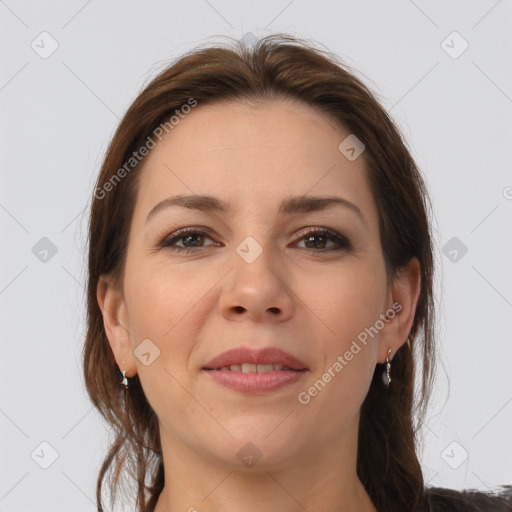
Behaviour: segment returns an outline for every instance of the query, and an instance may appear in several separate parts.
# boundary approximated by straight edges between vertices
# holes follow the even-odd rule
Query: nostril
[[[238,306],[234,307],[234,310],[238,313],[243,313],[245,310],[246,309],[241,306]]]
[[[269,311],[275,314],[278,314],[280,312],[279,308],[275,307],[272,307],[268,308]]]

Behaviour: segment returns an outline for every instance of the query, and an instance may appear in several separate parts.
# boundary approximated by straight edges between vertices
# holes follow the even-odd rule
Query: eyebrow
[[[279,213],[284,215],[296,213],[304,213],[324,210],[332,206],[337,205],[345,207],[354,212],[368,228],[368,224],[359,207],[346,199],[336,196],[298,196],[284,199],[280,206]],[[173,206],[178,206],[207,212],[218,213],[222,213],[230,210],[229,205],[221,200],[212,196],[202,195],[192,195],[186,196],[180,195],[165,199],[151,209],[146,218],[146,222],[163,210]]]

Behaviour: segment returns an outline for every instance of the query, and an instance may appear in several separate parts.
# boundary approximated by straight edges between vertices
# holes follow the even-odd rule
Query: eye
[[[190,227],[178,230],[162,240],[159,244],[159,247],[168,249],[179,252],[189,253],[210,246],[219,246],[220,244],[213,241],[210,235],[210,230],[206,228]],[[325,252],[332,251],[351,250],[352,247],[348,239],[336,232],[325,228],[310,228],[302,232],[298,243],[294,246],[307,251],[316,251]],[[214,242],[206,245],[206,240]],[[304,243],[303,248],[298,244]]]
[[[305,247],[299,247],[308,250],[312,250],[316,251],[319,250],[323,252],[334,250],[350,250],[351,246],[350,242],[345,237],[334,231],[324,228],[310,228],[306,232],[301,234],[300,242],[304,241]],[[327,247],[330,241],[331,247]]]
[[[159,247],[166,248],[178,251],[191,252],[195,249],[219,244],[214,243],[205,245],[205,240],[207,239],[212,240],[207,229],[205,228],[200,228],[193,227],[189,228],[182,228],[160,242]]]

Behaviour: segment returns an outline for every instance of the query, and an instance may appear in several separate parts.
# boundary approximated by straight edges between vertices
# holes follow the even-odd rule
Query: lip
[[[204,365],[203,369],[208,370],[218,370],[225,366],[235,365],[244,363],[261,364],[269,364],[282,365],[297,371],[308,370],[307,366],[301,361],[286,351],[272,347],[267,347],[256,350],[245,347],[238,347],[224,352],[214,358]],[[268,372],[271,373],[279,373],[277,372]]]
[[[257,350],[253,350],[246,347],[239,347],[222,353],[210,361],[202,369],[207,373],[218,383],[233,390],[238,392],[255,394],[275,391],[300,380],[308,370],[305,364],[294,356],[280,349],[269,347]],[[223,367],[242,363],[263,364],[272,364],[286,366],[290,370],[278,370],[262,373],[244,373],[240,371],[219,370]]]

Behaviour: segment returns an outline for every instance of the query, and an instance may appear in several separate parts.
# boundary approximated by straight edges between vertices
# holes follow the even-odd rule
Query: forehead
[[[141,172],[136,210],[142,214],[146,213],[158,202],[172,195],[185,194],[202,194],[215,195],[237,208],[245,206],[261,207],[279,203],[284,196],[337,194],[355,203],[371,217],[376,215],[375,208],[367,182],[364,154],[352,162],[343,155],[337,147],[351,134],[346,128],[337,125],[331,118],[310,106],[286,100],[273,100],[247,103],[233,101],[197,106],[178,123],[147,156]]]

